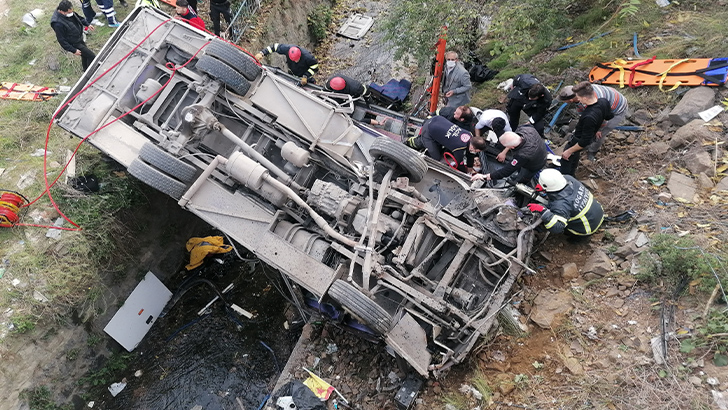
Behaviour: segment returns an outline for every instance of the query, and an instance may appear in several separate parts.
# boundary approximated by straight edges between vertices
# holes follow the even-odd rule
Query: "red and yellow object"
[[[657,59],[653,57],[649,59],[643,59],[627,61],[622,59],[611,62],[598,64],[590,71],[589,80],[594,83],[609,84],[616,84],[623,88],[625,85],[632,87],[651,85],[660,87],[669,86],[675,88],[680,85],[691,86],[718,86],[725,83],[728,70],[728,58],[666,59]],[[629,78],[625,83],[625,74],[630,73]]]
[[[58,94],[56,90],[52,88],[33,85],[34,84],[22,84],[7,82],[1,82],[2,86],[0,88],[0,98],[25,101],[46,101],[54,96]]]
[[[11,191],[0,191],[0,227],[11,227],[18,223],[19,219],[20,219],[19,214],[20,209],[26,201],[23,196]]]
[[[437,111],[438,104],[443,70],[445,63],[446,39],[446,27],[444,27],[442,34],[435,45],[437,51],[435,67],[432,84],[429,90],[430,94],[430,105],[429,110],[431,116]]]

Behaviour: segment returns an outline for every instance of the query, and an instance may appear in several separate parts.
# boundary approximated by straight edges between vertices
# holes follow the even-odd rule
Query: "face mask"
[[[70,18],[74,16],[74,12],[70,12],[69,14],[66,14],[66,17]]]
[[[480,167],[473,167],[473,171],[477,172],[478,173],[483,169]]]
[[[446,61],[446,65],[448,69],[451,69],[455,67],[456,63],[456,61]]]

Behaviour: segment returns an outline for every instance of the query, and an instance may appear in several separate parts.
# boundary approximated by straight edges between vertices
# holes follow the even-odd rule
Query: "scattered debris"
[[[46,150],[42,148],[37,149],[37,150],[30,154],[30,156],[35,157],[43,157],[45,154],[46,156]],[[52,155],[52,152],[48,150],[47,155]]]
[[[36,27],[39,19],[44,15],[44,11],[41,9],[35,9],[30,12],[23,15],[21,21],[28,26],[32,28]]]
[[[720,105],[716,105],[704,111],[699,112],[699,116],[703,121],[708,122],[724,111],[723,106],[722,108]]]
[[[648,244],[649,243],[649,239],[646,234],[641,232],[635,241],[635,245],[639,248],[644,246]]]
[[[111,384],[108,388],[109,392],[111,393],[113,397],[115,397],[126,387],[127,383],[125,378],[120,382]]]
[[[53,238],[51,239],[59,240],[63,231],[59,229],[49,228],[45,236],[48,238]],[[62,227],[64,223],[64,220],[61,216],[54,221],[53,226],[57,228],[58,228]]]
[[[728,410],[728,390],[721,392],[715,390],[711,390],[711,394],[712,394],[715,405],[721,410]]]
[[[662,175],[655,175],[657,176],[652,176],[647,178],[649,182],[656,186],[661,186],[666,182],[666,178]]]

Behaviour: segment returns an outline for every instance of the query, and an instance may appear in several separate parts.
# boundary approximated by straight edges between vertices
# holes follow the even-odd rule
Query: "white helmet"
[[[546,192],[556,192],[561,190],[566,187],[567,181],[562,174],[557,170],[552,168],[548,168],[541,171],[538,180],[539,184],[543,187]]]

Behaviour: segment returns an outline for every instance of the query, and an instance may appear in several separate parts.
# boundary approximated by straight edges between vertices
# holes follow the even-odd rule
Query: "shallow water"
[[[147,337],[136,350],[137,356],[124,373],[129,385],[115,398],[107,393],[103,409],[191,409],[199,404],[204,410],[225,409],[256,409],[270,392],[300,333],[284,330],[286,302],[264,274],[266,273],[277,281],[279,277],[258,264],[251,270],[249,264],[230,261],[224,265],[214,266],[200,276],[215,282],[220,291],[233,282],[236,287],[225,295],[227,301],[257,314],[251,321],[232,312],[225,312],[219,299],[213,307],[211,313],[200,317],[196,313],[216,295],[210,286],[201,284],[190,289],[174,306],[167,315],[156,322]],[[138,379],[131,374],[140,369],[143,374]],[[171,290],[177,287],[166,284]],[[266,345],[275,352],[275,357]]]

